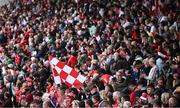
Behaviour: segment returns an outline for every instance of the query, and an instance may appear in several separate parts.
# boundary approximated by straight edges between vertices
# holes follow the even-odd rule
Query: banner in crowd
[[[74,69],[71,67],[63,63],[58,59],[52,56],[49,56],[50,66],[51,64],[51,69],[53,73],[54,78],[54,82],[57,84],[65,83],[68,87],[73,87],[80,88],[85,80],[86,78]]]

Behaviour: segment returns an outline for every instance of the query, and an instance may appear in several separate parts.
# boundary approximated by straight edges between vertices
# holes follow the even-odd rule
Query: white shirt
[[[156,76],[158,73],[157,74],[158,70],[158,67],[156,65],[152,67],[150,71],[148,76],[146,77],[145,78],[145,79],[150,80],[154,80]]]

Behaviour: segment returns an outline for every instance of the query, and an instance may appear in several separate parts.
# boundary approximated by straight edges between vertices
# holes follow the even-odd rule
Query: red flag
[[[65,83],[68,87],[73,87],[80,88],[85,80],[85,77],[79,73],[74,69],[71,67],[67,65],[66,65],[56,58],[51,56],[49,56],[49,59],[51,67],[52,73],[53,71],[54,80],[56,84],[60,84],[61,82]]]

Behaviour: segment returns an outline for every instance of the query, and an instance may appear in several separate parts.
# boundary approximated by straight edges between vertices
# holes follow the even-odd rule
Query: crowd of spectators
[[[180,29],[180,2],[177,0],[10,0],[9,4],[0,7],[0,97],[0,107],[22,107],[38,108],[42,107],[46,108],[51,107],[70,108],[87,107],[85,108],[102,107],[117,108],[144,107],[167,107],[171,108],[176,107],[180,107]],[[68,88],[64,83],[55,85],[48,58],[50,54],[76,70],[87,78],[81,88]],[[111,75],[110,80],[101,79],[102,75]]]

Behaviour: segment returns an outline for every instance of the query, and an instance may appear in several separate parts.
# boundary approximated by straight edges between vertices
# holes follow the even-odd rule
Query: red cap
[[[147,96],[148,97],[147,93],[142,93],[141,97],[139,97],[143,100],[147,100]]]

